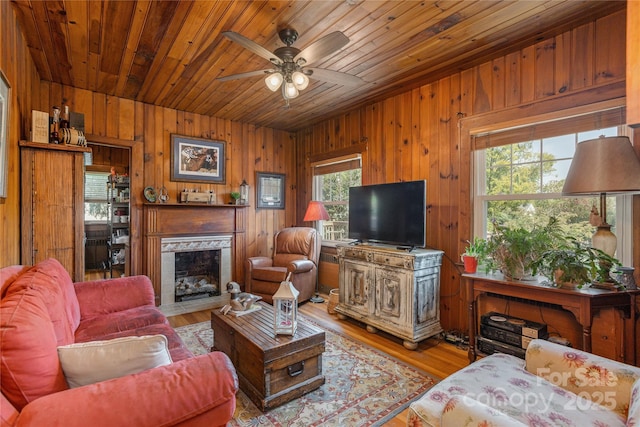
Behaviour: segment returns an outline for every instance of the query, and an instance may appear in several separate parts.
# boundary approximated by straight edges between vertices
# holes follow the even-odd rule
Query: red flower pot
[[[478,264],[478,260],[477,257],[472,256],[462,255],[462,260],[464,264],[464,269],[465,273],[476,273]]]

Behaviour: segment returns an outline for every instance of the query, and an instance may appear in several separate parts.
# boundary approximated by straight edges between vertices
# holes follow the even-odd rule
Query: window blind
[[[523,142],[556,136],[565,134],[582,132],[621,125],[625,123],[626,108],[615,108],[609,110],[596,112],[558,120],[528,125],[521,127],[475,135],[471,136],[472,150],[479,150],[487,148],[502,146],[516,142]]]
[[[361,168],[361,157],[358,155],[357,157],[351,156],[349,158],[337,159],[332,159],[331,161],[323,162],[318,163],[313,165],[313,174],[314,176],[345,171],[348,170]]]
[[[103,172],[85,171],[85,202],[107,202],[107,185],[109,174],[108,172]]]

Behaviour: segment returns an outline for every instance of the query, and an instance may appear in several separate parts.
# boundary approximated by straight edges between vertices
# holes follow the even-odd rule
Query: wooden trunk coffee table
[[[273,310],[272,306],[263,302],[258,302],[262,309],[242,316],[223,315],[218,308],[211,312],[211,324],[214,334],[214,343],[212,350],[220,350],[229,356],[235,367],[238,374],[240,389],[263,411],[273,408],[303,395],[317,388],[325,382],[325,378],[322,374],[322,354],[325,349],[325,332],[314,326],[299,320],[295,336],[275,335],[274,330]]]

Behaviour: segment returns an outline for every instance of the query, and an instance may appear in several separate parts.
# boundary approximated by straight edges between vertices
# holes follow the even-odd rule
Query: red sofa
[[[0,400],[0,426],[150,426],[223,426],[234,416],[238,383],[234,367],[224,353],[214,352],[194,357],[155,305],[152,285],[146,276],[140,276],[75,283],[57,260],[48,259],[32,267],[14,266],[0,269],[0,386],[2,393]],[[57,347],[68,344],[125,337],[159,334],[167,336],[170,356],[173,363],[117,378],[75,388],[69,388],[58,358]]]

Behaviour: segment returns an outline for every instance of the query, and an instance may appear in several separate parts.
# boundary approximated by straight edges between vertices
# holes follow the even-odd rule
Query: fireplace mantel
[[[246,215],[246,205],[216,205],[175,203],[165,204],[143,204],[143,271],[152,281],[156,297],[156,305],[160,305],[161,285],[161,238],[166,237],[193,236],[223,234],[233,234],[232,245],[232,280],[243,277],[242,261],[246,258],[245,237]]]

